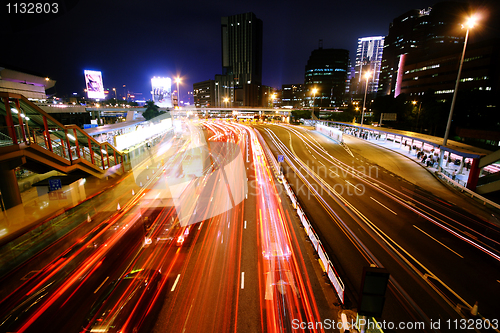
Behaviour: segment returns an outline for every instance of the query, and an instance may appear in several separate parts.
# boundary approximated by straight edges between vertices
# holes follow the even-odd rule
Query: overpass
[[[6,210],[21,203],[21,198],[14,169],[21,166],[24,168],[37,173],[44,173],[54,169],[64,173],[78,173],[100,177],[123,172],[123,154],[107,142],[99,143],[76,125],[64,125],[60,123],[39,107],[21,95],[12,93],[0,92],[0,113],[3,117],[5,125],[0,126],[0,184],[0,189]]]

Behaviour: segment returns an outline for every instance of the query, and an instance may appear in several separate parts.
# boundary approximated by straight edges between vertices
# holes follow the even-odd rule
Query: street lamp
[[[276,98],[276,94],[274,92],[271,96],[271,107],[274,107],[274,102]]]
[[[419,104],[417,116],[416,129],[416,131],[418,131],[418,127],[419,117],[421,109],[422,102],[420,100],[420,102],[415,100],[411,102],[413,103],[411,104],[416,105],[417,103]]]
[[[361,126],[363,125],[364,117],[364,112],[366,100],[367,93],[368,81],[371,76],[371,71],[367,71],[364,76],[366,80],[365,89],[363,104],[362,112],[361,125]]]
[[[461,74],[467,43],[469,34],[469,30],[474,27],[478,19],[475,15],[470,16],[465,24],[466,29],[467,27],[466,34],[462,53],[459,68],[457,77],[454,91],[451,105],[446,129],[443,141],[443,146],[446,146],[449,135],[454,108],[456,100],[457,92]],[[444,151],[442,148],[440,151],[439,170],[441,170],[444,155]],[[461,26],[464,28],[464,25]]]
[[[225,108],[226,107],[227,109],[227,104],[229,100],[226,96],[223,100],[226,104]]]
[[[114,91],[115,95],[115,100],[117,103],[117,97],[116,88],[111,89]]]
[[[175,82],[177,83],[177,105],[180,106],[180,98],[179,83],[181,82],[181,78],[178,76],[179,77],[175,78]]]
[[[318,90],[317,88],[313,88],[312,91],[313,95],[312,106],[312,117],[310,118],[315,119],[314,110],[314,103],[316,94]]]

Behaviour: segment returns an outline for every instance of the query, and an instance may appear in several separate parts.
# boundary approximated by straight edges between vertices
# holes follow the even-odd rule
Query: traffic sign
[[[49,179],[49,191],[54,191],[62,188],[62,184],[61,179],[57,178],[53,179]]]

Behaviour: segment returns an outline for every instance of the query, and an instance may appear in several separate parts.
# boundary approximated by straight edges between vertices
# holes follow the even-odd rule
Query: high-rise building
[[[222,75],[234,75],[243,84],[256,84],[260,85],[262,82],[262,44],[263,36],[262,21],[256,17],[254,13],[246,13],[221,18],[222,57]]]
[[[256,17],[254,13],[246,13],[221,18],[222,75],[216,75],[215,80],[215,102],[217,106],[224,106],[224,102],[225,98],[229,98],[231,106],[259,106],[261,102],[259,90],[262,82],[262,55],[263,25],[261,20]]]
[[[401,91],[401,81],[405,60],[407,54],[418,55],[422,60],[452,49],[460,50],[464,41],[464,34],[460,27],[461,20],[467,11],[468,4],[459,2],[443,2],[435,4],[432,8],[419,10],[417,9],[411,10],[394,19],[389,28],[389,33],[385,38],[378,92],[379,95],[390,95],[397,96]]]
[[[198,82],[193,84],[193,98],[195,107],[199,108],[200,107],[210,107],[215,105],[215,100],[214,96],[215,88],[215,80],[205,80],[207,81]]]
[[[346,85],[349,66],[349,51],[342,49],[323,49],[322,46],[312,52],[305,67],[305,72],[304,95],[305,106],[311,106],[323,108],[330,108],[342,106],[346,98]],[[317,89],[316,94],[313,94],[313,88]]]
[[[372,37],[367,37],[359,38],[356,55],[354,80],[351,80],[351,94],[363,94],[365,90],[365,86],[366,80],[364,76],[367,71],[371,73],[368,81],[368,85],[366,89],[368,94],[372,94],[377,92],[384,45],[384,36],[376,36]]]

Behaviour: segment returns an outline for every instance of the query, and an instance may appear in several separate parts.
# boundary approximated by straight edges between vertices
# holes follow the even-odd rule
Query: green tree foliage
[[[153,101],[147,101],[146,104],[146,109],[143,113],[143,117],[147,120],[149,120],[160,115],[159,107],[155,105]]]

